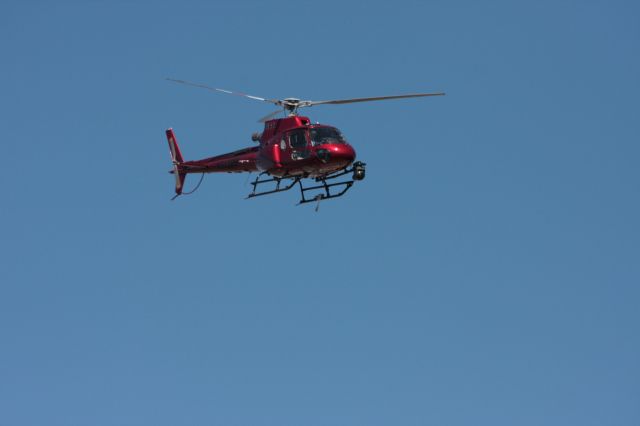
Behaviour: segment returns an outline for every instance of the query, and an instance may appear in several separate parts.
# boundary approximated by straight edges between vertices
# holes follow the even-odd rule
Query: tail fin
[[[170,153],[173,164],[173,169],[172,173],[175,175],[176,183],[175,188],[176,196],[181,195],[182,193],[185,177],[186,179],[186,173],[180,171],[180,166],[184,161],[183,157],[180,150],[177,140],[172,128],[166,130],[166,134],[170,150]]]

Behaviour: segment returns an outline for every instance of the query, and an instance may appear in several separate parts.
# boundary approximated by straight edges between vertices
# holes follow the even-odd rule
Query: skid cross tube
[[[323,182],[327,180],[333,179],[353,172],[353,168],[346,168],[341,171],[336,172],[333,174],[322,177],[315,178],[316,183],[317,182]]]
[[[354,173],[358,170],[364,171],[367,164],[362,162],[358,161],[353,163],[351,167],[347,167],[343,169],[328,175],[321,177],[315,178],[316,182],[321,182],[327,180],[334,179],[338,177],[343,176],[347,174]],[[354,174],[353,180],[361,180],[365,178],[364,177],[357,179]]]

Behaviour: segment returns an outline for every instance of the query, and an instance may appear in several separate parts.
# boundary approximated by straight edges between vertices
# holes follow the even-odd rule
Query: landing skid
[[[297,205],[313,202],[319,202],[323,200],[340,197],[346,193],[353,185],[355,181],[364,179],[365,171],[365,164],[361,162],[356,162],[350,167],[344,169],[333,174],[321,177],[315,178],[315,182],[320,184],[308,187],[303,186],[301,177],[280,178],[276,177],[262,179],[260,177],[268,173],[263,171],[252,183],[253,189],[246,199],[260,196],[267,195],[290,190],[294,185],[298,184],[300,189],[301,199]],[[326,181],[352,173],[352,179],[340,182],[330,183]],[[275,189],[257,192],[258,186],[271,183],[275,183]],[[310,191],[316,191],[321,190],[323,191],[312,196],[304,196]],[[282,183],[285,179],[292,181],[283,186]]]
[[[327,184],[326,179],[321,179],[317,182],[321,182],[323,184],[305,188],[299,180],[299,183],[301,194],[301,199],[298,204],[299,205],[311,202],[318,202],[327,199],[336,198],[345,194],[355,182],[352,180]],[[304,194],[308,191],[318,190],[319,189],[323,189],[325,193],[319,193],[311,198],[306,198]],[[336,187],[342,187],[342,190],[336,193],[331,193],[331,189]]]
[[[300,181],[300,177],[291,178],[292,182],[285,186],[281,188],[281,182],[287,178],[279,178],[275,177],[267,179],[260,180],[260,177],[268,173],[263,171],[252,183],[253,189],[251,193],[246,197],[247,199],[259,196],[267,195],[286,191],[290,189],[297,183]],[[256,192],[258,186],[269,183],[273,183],[273,182],[277,183],[275,189],[267,191],[260,192]]]

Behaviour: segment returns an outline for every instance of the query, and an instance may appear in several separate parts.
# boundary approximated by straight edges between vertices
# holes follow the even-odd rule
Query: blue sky
[[[639,238],[640,8],[634,1],[538,2],[226,2],[7,2],[0,17],[0,106],[4,159],[0,172],[4,186],[0,214],[0,425],[172,425],[177,424],[274,425],[428,424],[449,425],[637,425],[640,421],[640,255]],[[296,192],[244,201],[249,189],[244,175],[208,175],[198,193],[170,203],[173,184],[164,129],[173,126],[188,160],[250,146],[257,119],[272,110],[260,103],[168,83],[164,77],[182,78],[271,98],[329,99],[446,90],[447,97],[307,109],[312,120],[339,126],[368,166],[367,178],[341,199],[324,202],[317,214],[311,206],[296,206]]]

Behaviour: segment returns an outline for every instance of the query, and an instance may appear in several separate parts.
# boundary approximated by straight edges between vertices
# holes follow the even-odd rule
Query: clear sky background
[[[0,208],[0,425],[622,425],[640,425],[640,172],[640,7],[635,1],[371,1],[50,2],[4,1],[0,18],[0,111],[3,191]],[[173,181],[164,129],[174,127],[186,158],[196,159],[252,145],[250,134],[261,129],[256,120],[273,109],[261,103],[169,83],[164,77],[181,78],[271,98],[329,99],[446,90],[447,97],[339,106],[319,106],[305,110],[312,120],[339,126],[368,166],[367,177],[341,199],[324,202],[316,214],[313,205],[298,206],[295,191],[247,201],[246,175],[208,175],[197,194],[171,202]]]

